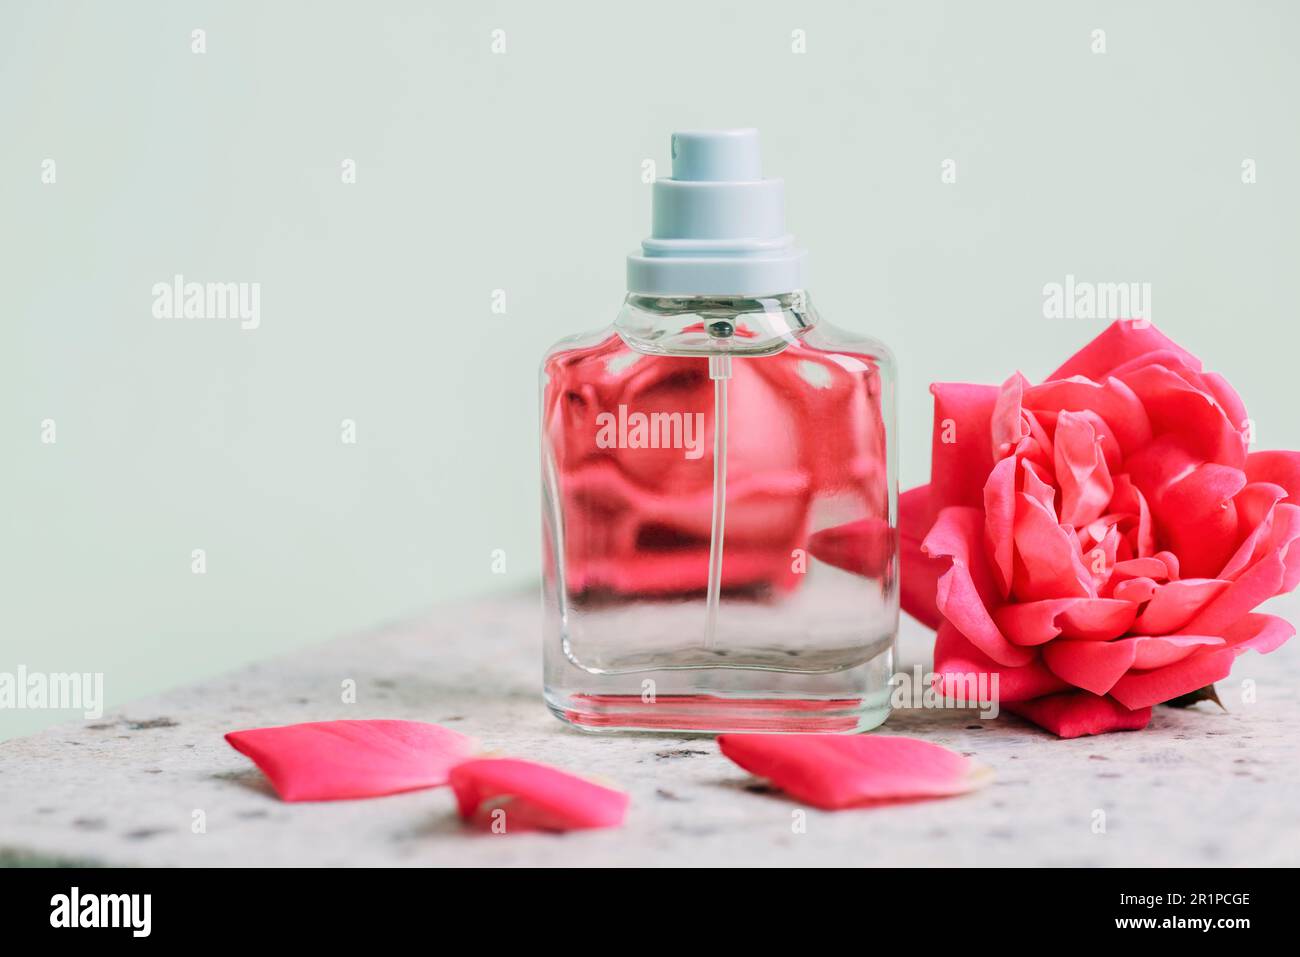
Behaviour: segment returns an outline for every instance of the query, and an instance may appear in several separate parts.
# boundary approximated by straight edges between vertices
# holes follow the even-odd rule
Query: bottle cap
[[[807,255],[785,230],[783,180],[762,178],[758,132],[754,129],[676,132],[672,136],[672,177],[653,183],[652,233],[627,260],[628,292],[656,296],[703,295],[754,297],[792,292],[804,288]]]

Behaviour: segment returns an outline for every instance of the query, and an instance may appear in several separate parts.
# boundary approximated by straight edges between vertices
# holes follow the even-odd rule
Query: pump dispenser
[[[558,718],[590,731],[718,732],[740,730],[849,732],[874,727],[886,718],[898,611],[893,359],[879,341],[837,330],[816,315],[806,288],[807,256],[785,229],[783,181],[763,176],[757,130],[739,129],[672,134],[672,177],[653,183],[651,236],[627,260],[628,298],[612,326],[559,342],[543,360],[541,401],[544,540],[545,699]]]
[[[805,288],[806,251],[795,248],[793,237],[785,231],[784,181],[762,178],[757,130],[743,129],[714,132],[680,132],[672,136],[672,178],[653,183],[652,235],[642,242],[642,250],[628,257],[627,280],[629,292],[651,295],[695,295],[729,293],[738,296],[764,295]]]

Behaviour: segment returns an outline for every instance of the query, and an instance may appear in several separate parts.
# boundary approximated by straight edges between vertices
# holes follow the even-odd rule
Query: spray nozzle
[[[717,131],[691,131],[674,133],[672,137],[672,179],[681,182],[752,182],[762,180],[758,130],[749,128]]]

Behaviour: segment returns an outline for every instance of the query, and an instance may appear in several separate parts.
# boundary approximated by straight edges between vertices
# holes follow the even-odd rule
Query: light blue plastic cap
[[[807,252],[794,247],[793,237],[785,231],[783,180],[762,178],[758,132],[752,128],[731,130],[678,132],[672,135],[672,178],[657,180],[653,186],[652,236],[643,241],[641,250],[628,256],[627,275],[629,292],[651,295],[767,296],[805,288]]]

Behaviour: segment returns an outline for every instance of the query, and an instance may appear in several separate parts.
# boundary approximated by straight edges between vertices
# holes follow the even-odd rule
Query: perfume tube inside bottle
[[[704,648],[711,649],[715,646],[716,640],[725,534],[726,480],[727,464],[727,425],[728,381],[731,377],[731,355],[709,356],[709,373],[714,385],[714,460],[710,546],[706,600],[706,614]]]

